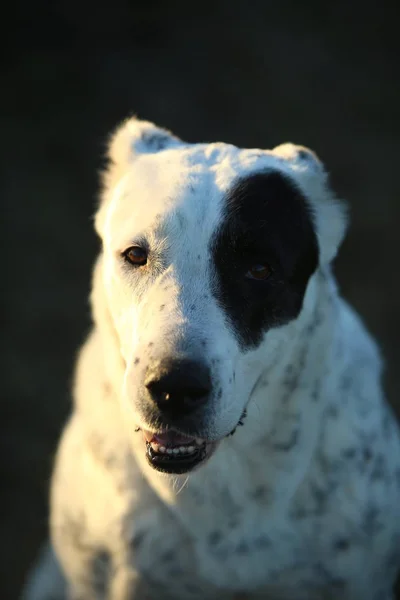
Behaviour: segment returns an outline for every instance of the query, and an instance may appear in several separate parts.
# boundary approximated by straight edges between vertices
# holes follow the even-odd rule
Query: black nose
[[[187,360],[165,360],[149,369],[144,382],[147,389],[152,399],[157,405],[162,412],[176,416],[181,416],[189,414],[207,402],[211,389],[211,380],[209,370],[203,363]]]

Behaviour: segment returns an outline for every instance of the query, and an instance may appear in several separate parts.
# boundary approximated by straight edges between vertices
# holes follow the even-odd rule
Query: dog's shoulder
[[[397,460],[400,453],[399,430],[396,418],[385,399],[381,381],[383,362],[379,348],[358,314],[345,302],[337,297],[338,306],[335,342],[332,346],[331,369],[326,378],[326,404],[321,416],[319,438],[306,477],[300,486],[294,499],[292,515],[297,523],[312,531],[316,523],[320,523],[322,535],[318,537],[322,556],[328,557],[338,572],[352,569],[352,555],[357,551],[366,557],[384,556],[388,570],[395,562],[393,557],[400,540],[400,512],[398,499],[400,495],[400,471]],[[393,527],[393,523],[399,523],[399,527]]]

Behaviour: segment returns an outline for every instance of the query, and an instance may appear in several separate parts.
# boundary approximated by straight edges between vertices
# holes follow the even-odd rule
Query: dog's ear
[[[153,123],[135,118],[131,118],[121,123],[111,136],[107,151],[108,165],[103,175],[103,192],[101,196],[100,206],[95,216],[95,228],[100,237],[102,236],[106,207],[108,203],[108,196],[127,171],[131,162],[140,154],[154,154],[170,147],[178,145],[181,141],[166,129],[158,127]]]
[[[289,143],[275,147],[272,153],[283,159],[289,163],[290,170],[309,202],[315,226],[320,252],[320,264],[327,264],[333,260],[344,237],[347,228],[348,218],[347,205],[336,197],[330,187],[327,173],[323,164],[314,152],[306,147]]]
[[[134,118],[130,118],[121,124],[112,135],[109,147],[108,155],[111,162],[115,165],[127,164],[134,159],[135,155],[145,153],[156,153],[173,145],[176,145],[180,140],[166,129],[158,127],[154,123]]]

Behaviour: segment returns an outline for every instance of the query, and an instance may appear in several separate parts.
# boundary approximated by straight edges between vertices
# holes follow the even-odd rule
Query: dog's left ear
[[[127,172],[131,163],[141,154],[152,154],[160,152],[170,147],[178,145],[181,141],[166,129],[157,126],[153,123],[135,118],[131,118],[121,123],[111,136],[107,151],[108,166],[103,176],[103,191],[101,198],[100,205],[95,217],[95,228],[98,234],[102,237],[106,207],[108,203],[107,198],[120,180]]]
[[[337,198],[331,188],[328,181],[328,175],[323,164],[312,150],[306,147],[289,143],[285,143],[273,149],[272,153],[287,161],[290,172],[309,202],[317,235],[320,253],[320,264],[327,264],[333,260],[343,240],[348,225],[348,213],[346,204]]]

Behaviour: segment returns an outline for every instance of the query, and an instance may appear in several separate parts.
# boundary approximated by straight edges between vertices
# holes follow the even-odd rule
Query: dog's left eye
[[[134,246],[129,248],[124,252],[122,254],[126,261],[133,265],[138,267],[146,265],[147,261],[147,251],[139,246]]]
[[[246,278],[260,281],[268,279],[271,274],[271,269],[268,264],[255,264],[248,270],[246,274]]]

